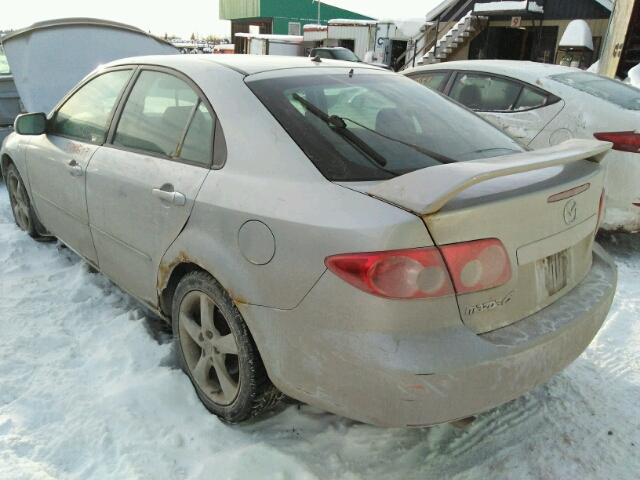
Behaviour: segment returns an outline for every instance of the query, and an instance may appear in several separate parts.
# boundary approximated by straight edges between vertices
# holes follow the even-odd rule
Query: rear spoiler
[[[409,210],[421,215],[436,213],[449,201],[463,191],[481,182],[500,177],[562,165],[582,160],[587,160],[599,163],[611,147],[612,143],[595,140],[573,139],[549,148],[502,156],[434,166],[422,169],[379,183],[367,190],[369,195]]]

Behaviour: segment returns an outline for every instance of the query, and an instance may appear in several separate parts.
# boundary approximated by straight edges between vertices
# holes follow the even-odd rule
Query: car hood
[[[100,65],[115,60],[132,56],[166,54],[175,54],[179,51],[169,43],[129,25],[104,20],[83,18],[73,18],[40,22],[4,37],[2,41],[19,95],[27,111],[32,112],[49,112],[73,86]]]

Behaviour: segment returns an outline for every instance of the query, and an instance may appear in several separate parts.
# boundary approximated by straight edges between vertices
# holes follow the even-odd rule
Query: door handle
[[[77,177],[81,176],[83,175],[83,171],[82,166],[78,164],[76,160],[71,160],[67,165],[70,175]]]
[[[186,203],[186,197],[182,193],[175,191],[168,191],[161,188],[153,188],[152,191],[153,196],[154,196],[162,201],[178,206],[184,206]]]

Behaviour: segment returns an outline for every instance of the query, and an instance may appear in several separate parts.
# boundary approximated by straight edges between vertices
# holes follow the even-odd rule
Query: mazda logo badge
[[[569,200],[565,205],[563,214],[565,223],[570,224],[576,220],[577,216],[577,203],[573,200]]]

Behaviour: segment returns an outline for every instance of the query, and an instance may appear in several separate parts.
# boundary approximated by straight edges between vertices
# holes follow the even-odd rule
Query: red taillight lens
[[[334,273],[348,283],[364,291],[383,298],[403,299],[435,297],[453,294],[453,289],[447,270],[440,253],[436,247],[378,252],[345,254],[328,257],[325,261],[326,266]]]
[[[502,243],[496,239],[481,240],[448,245],[438,248],[434,247],[380,252],[345,254],[328,257],[325,261],[326,266],[339,277],[359,289],[380,297],[398,299],[407,299],[437,297],[450,295],[456,292],[460,294],[474,292],[499,286],[511,280],[511,269],[508,255]]]
[[[612,142],[614,150],[637,153],[640,153],[640,132],[628,131],[626,132],[603,132],[595,133],[594,137],[600,140]]]
[[[605,190],[603,189],[600,197],[598,211],[598,218],[596,232],[600,229],[601,226],[604,219],[604,216],[606,208],[606,199]]]
[[[447,245],[440,248],[451,275],[457,293],[461,294],[475,292],[492,288],[505,284],[511,279],[511,267],[508,255],[502,243],[497,239],[485,239],[469,242]]]

